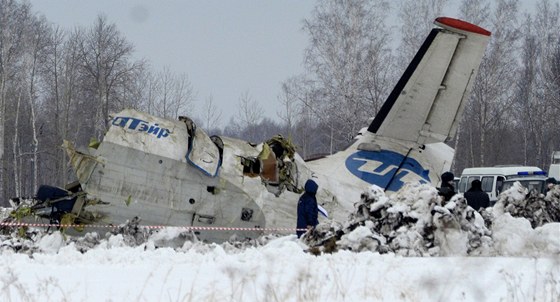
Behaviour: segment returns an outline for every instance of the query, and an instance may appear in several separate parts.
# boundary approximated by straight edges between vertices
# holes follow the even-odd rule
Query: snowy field
[[[529,219],[511,216],[507,209],[512,200],[522,201],[517,186],[492,209],[492,224],[490,230],[483,225],[466,228],[467,221],[458,229],[438,225],[439,212],[452,211],[462,202],[461,194],[454,198],[451,206],[431,207],[429,218],[437,226],[433,234],[423,234],[415,227],[429,219],[414,205],[433,197],[434,188],[415,187],[406,192],[407,200],[388,199],[372,188],[370,196],[374,195],[374,202],[368,205],[372,211],[390,203],[393,210],[398,208],[420,218],[413,226],[402,226],[391,242],[400,241],[399,246],[384,241],[388,235],[373,232],[373,222],[354,216],[341,230],[336,252],[314,255],[308,249],[317,237],[310,234],[300,240],[290,234],[264,236],[255,241],[208,244],[200,242],[180,228],[169,228],[145,235],[143,240],[125,233],[101,237],[94,232],[82,237],[63,236],[60,232],[43,234],[41,229],[29,230],[25,239],[14,234],[1,235],[0,301],[554,301],[560,301],[560,223],[555,222],[532,228]],[[332,229],[332,222],[324,221],[317,229]],[[477,213],[474,221],[482,222],[481,215]],[[360,226],[348,228],[356,221]],[[402,235],[412,240],[405,243]]]

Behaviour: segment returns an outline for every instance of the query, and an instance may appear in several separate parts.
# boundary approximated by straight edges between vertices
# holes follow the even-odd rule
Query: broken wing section
[[[490,32],[469,23],[455,19],[447,18],[437,18],[435,23],[443,28],[434,28],[424,42],[412,61],[371,124],[368,130],[378,136],[422,144],[441,142],[451,139],[455,134],[459,120],[467,100],[490,36]]]
[[[77,151],[73,145],[73,144],[64,139],[62,147],[66,150],[71,165],[74,169],[79,182],[82,184],[86,184],[89,180],[95,168],[99,164],[103,164],[101,160],[94,156]]]

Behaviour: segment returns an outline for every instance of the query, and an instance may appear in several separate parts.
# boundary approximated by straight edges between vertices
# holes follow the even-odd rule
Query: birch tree
[[[145,99],[145,105],[149,113],[166,118],[176,119],[179,115],[191,114],[194,110],[196,93],[187,75],[183,73],[177,74],[171,71],[169,67],[164,67],[161,71],[155,74],[148,73],[144,80],[146,87],[144,87],[142,94]]]
[[[319,106],[314,103],[319,102],[319,98],[313,98],[313,91],[316,91],[313,86],[314,82],[301,75],[290,78],[282,83],[282,92],[280,98],[280,102],[282,105],[282,112],[279,112],[279,117],[284,123],[286,130],[288,136],[296,146],[300,155],[304,158],[317,153],[332,153],[333,151],[331,140],[326,140],[329,144],[326,146],[319,144],[314,144],[313,138],[325,135],[318,126],[319,124],[316,116],[320,116],[322,113],[316,110]],[[330,130],[327,134],[327,138],[331,137],[328,134]]]
[[[387,70],[391,63],[389,29],[385,22],[390,8],[387,2],[379,0],[371,1],[361,0],[353,1],[324,0],[319,2],[312,13],[312,17],[304,21],[304,31],[309,35],[310,43],[305,52],[304,60],[308,79],[313,82],[309,91],[301,91],[306,96],[297,98],[305,103],[304,106],[314,112],[314,117],[330,130],[329,140],[332,152],[339,150],[363,127],[371,116],[375,115],[390,87]],[[312,95],[315,99],[308,98]]]
[[[17,72],[17,66],[20,61],[23,51],[24,33],[26,18],[29,14],[29,6],[26,4],[21,4],[17,1],[9,0],[0,0],[0,184],[0,196],[4,201],[9,185],[5,174],[8,169],[8,164],[5,156],[7,125],[6,123],[9,103],[8,102],[9,94],[14,92],[11,88]]]
[[[47,45],[45,62],[43,63],[45,90],[49,97],[47,97],[47,104],[45,107],[45,113],[53,117],[53,121],[49,124],[53,129],[53,136],[54,144],[60,144],[66,136],[67,130],[63,122],[63,105],[61,93],[62,89],[62,81],[63,53],[65,34],[63,30],[57,26],[52,26],[49,41]],[[66,160],[62,148],[55,148],[52,151],[55,159],[54,164],[54,174],[56,179],[55,183],[59,186],[66,182],[67,177],[66,172]]]
[[[131,57],[134,50],[133,46],[123,37],[114,24],[108,23],[107,18],[101,14],[96,20],[93,26],[86,32],[85,37],[81,42],[80,47],[80,59],[85,73],[89,76],[94,94],[94,99],[92,100],[94,111],[94,123],[95,135],[99,138],[105,131],[108,125],[111,104],[110,100],[113,94],[118,93],[117,86],[122,83],[122,79],[140,67],[138,62],[131,62]]]
[[[31,33],[28,36],[26,45],[27,50],[27,54],[24,60],[24,68],[26,75],[26,79],[25,83],[28,87],[27,92],[27,97],[29,104],[29,113],[32,139],[31,140],[32,151],[30,150],[32,158],[32,172],[33,170],[32,192],[36,192],[38,187],[39,180],[38,176],[39,170],[39,155],[38,122],[38,110],[39,106],[38,101],[37,88],[39,75],[45,59],[45,52],[49,42],[50,29],[45,19],[32,19],[30,26]]]
[[[244,91],[240,96],[238,102],[238,113],[236,121],[239,123],[239,127],[245,130],[245,134],[246,139],[255,142],[260,141],[261,136],[259,134],[258,124],[263,120],[264,109],[260,106],[258,102],[253,99],[248,91]]]
[[[435,18],[439,17],[448,0],[421,0],[413,1],[401,0],[398,4],[398,18],[399,18],[401,41],[397,51],[399,59],[397,62],[400,70],[404,70],[417,52],[424,40],[433,27],[433,22]]]
[[[202,126],[208,129],[209,133],[211,129],[219,129],[222,122],[222,110],[217,107],[212,96],[207,97],[202,107],[202,112],[201,117],[203,121]],[[213,130],[214,132],[217,130]]]
[[[518,0],[496,0],[489,19],[492,37],[486,51],[485,55],[479,68],[479,72],[471,93],[470,100],[465,111],[465,116],[461,128],[467,135],[460,138],[465,140],[460,145],[460,155],[469,159],[468,166],[486,165],[499,159],[500,154],[497,150],[502,136],[499,131],[505,119],[510,119],[513,105],[512,99],[515,93],[515,78],[518,68],[516,57],[520,37],[518,19]],[[471,17],[479,13],[484,14],[488,7],[486,1],[478,1],[464,0],[461,11]],[[487,154],[494,154],[495,158],[487,160]]]
[[[547,0],[539,0],[536,6],[535,30],[538,34],[536,37],[539,53],[537,64],[536,99],[542,111],[540,123],[534,128],[538,129],[535,146],[536,164],[544,167],[549,165],[550,156],[554,150],[554,142],[558,142],[557,133],[558,135],[558,115],[560,111],[556,105],[558,101],[558,91],[554,89],[554,83],[558,83],[559,74],[554,64],[560,41],[560,36],[559,32],[560,28],[560,3]]]

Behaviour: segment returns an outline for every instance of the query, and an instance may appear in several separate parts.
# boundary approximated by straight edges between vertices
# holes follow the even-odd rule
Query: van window
[[[498,176],[496,182],[496,189],[498,193],[502,192],[502,188],[505,178],[502,176]]]
[[[461,177],[457,190],[458,190],[458,192],[464,193],[466,191],[467,177]]]
[[[467,192],[469,188],[470,189],[472,185],[472,180],[473,182],[476,178],[476,180],[480,180],[480,176],[469,176],[467,186]]]
[[[462,177],[459,185],[461,189],[457,190],[461,193],[464,193],[468,191],[471,187],[472,181],[478,179],[480,179],[480,176],[470,176],[466,177]]]
[[[485,192],[492,192],[494,176],[484,176],[481,181],[482,185],[482,190]]]

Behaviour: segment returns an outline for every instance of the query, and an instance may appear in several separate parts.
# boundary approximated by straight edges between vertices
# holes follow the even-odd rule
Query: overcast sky
[[[236,105],[240,96],[248,91],[251,97],[262,105],[266,116],[276,120],[277,98],[281,89],[281,82],[292,76],[302,72],[303,51],[307,44],[307,36],[301,31],[303,19],[309,17],[316,1],[308,0],[259,1],[256,0],[230,1],[205,0],[201,1],[171,0],[163,1],[142,0],[128,1],[106,0],[85,1],[71,0],[31,0],[33,10],[45,15],[49,21],[70,29],[76,26],[91,26],[99,14],[105,14],[110,22],[115,23],[123,35],[135,45],[135,52],[138,57],[148,59],[153,65],[153,70],[160,70],[167,65],[173,72],[187,74],[198,95],[198,109],[210,95],[223,111],[224,125],[237,110]]]
[[[151,62],[155,71],[159,71],[166,67],[177,74],[186,73],[197,93],[197,108],[201,108],[204,101],[211,96],[222,111],[223,121],[220,127],[224,126],[237,111],[236,106],[241,95],[246,92],[264,108],[266,117],[276,119],[279,106],[277,99],[281,91],[281,83],[290,77],[303,73],[303,52],[308,43],[307,37],[302,30],[303,20],[310,17],[316,0],[284,0],[280,1],[240,0],[231,1],[209,0],[196,1],[188,0],[168,0],[164,1],[146,0],[30,0],[35,11],[44,14],[48,20],[70,30],[75,26],[91,26],[99,14],[105,14],[110,22],[115,23],[122,34],[135,45],[135,52],[138,58],[145,58]],[[459,0],[451,0],[444,14],[455,18]],[[533,0],[520,0],[521,6],[532,8],[534,4]],[[196,117],[200,111],[186,114]],[[399,35],[395,31],[395,41]]]

